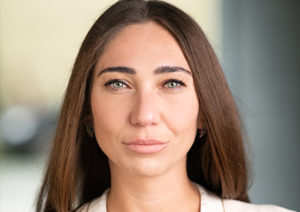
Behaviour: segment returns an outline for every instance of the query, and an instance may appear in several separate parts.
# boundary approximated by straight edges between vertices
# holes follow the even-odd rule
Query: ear
[[[204,122],[205,124],[205,118],[203,113],[200,109],[199,112],[199,113],[197,121],[197,127],[198,129],[202,129],[203,127]]]
[[[202,129],[204,121],[203,123],[202,121],[198,123],[198,129]]]
[[[92,112],[87,112],[86,115],[85,114],[82,120],[82,122],[85,126],[86,125],[89,123],[93,123],[93,117],[91,113]]]

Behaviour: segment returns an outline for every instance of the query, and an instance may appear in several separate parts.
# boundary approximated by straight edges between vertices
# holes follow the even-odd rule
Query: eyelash
[[[115,83],[121,83],[127,86],[128,86],[126,82],[122,80],[118,79],[112,79],[114,80],[110,80],[104,84],[104,86],[109,87],[114,90],[119,90],[122,88],[114,88],[111,86]]]
[[[123,80],[119,79],[112,79],[114,80],[110,80],[104,84],[104,86],[109,87],[113,90],[117,91],[122,89],[124,87],[118,88],[114,88],[112,87],[114,83],[121,83],[125,86],[129,87],[127,83]],[[173,82],[177,83],[178,86],[174,87],[168,87],[170,88],[166,87],[166,88],[171,89],[176,89],[182,87],[186,87],[186,85],[183,81],[175,79],[168,79],[170,80],[166,80],[163,84],[165,86],[169,83],[175,83]]]
[[[162,84],[166,85],[166,84],[174,82],[178,84],[179,85],[174,88],[182,87],[186,87],[186,85],[183,81],[175,79],[170,79],[166,81]]]

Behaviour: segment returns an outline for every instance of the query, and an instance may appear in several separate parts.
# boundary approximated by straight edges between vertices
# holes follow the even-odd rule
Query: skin
[[[130,25],[121,30],[108,45],[98,62],[94,73],[91,97],[91,104],[94,128],[98,144],[108,157],[111,171],[111,189],[108,196],[107,205],[108,211],[200,211],[200,200],[198,191],[188,178],[186,171],[186,155],[194,140],[197,128],[201,128],[202,124],[198,123],[199,117],[199,105],[190,68],[177,42],[169,32],[154,22]],[[128,148],[124,143],[136,139],[154,139],[166,142],[165,148],[158,152],[147,154],[138,153]],[[155,73],[163,69],[165,73]],[[134,71],[135,73],[128,73],[128,70]],[[177,81],[184,82],[183,86]]]

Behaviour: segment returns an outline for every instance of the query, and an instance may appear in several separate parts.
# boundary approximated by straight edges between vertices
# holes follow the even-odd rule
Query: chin
[[[168,165],[165,160],[160,159],[156,158],[156,159],[145,158],[141,159],[140,157],[139,161],[135,161],[135,163],[128,164],[127,169],[128,170],[132,173],[131,174],[142,177],[153,177],[158,176],[163,174],[167,171],[169,166]]]

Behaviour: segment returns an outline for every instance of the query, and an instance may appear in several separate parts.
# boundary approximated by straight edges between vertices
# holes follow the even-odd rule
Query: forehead
[[[109,43],[99,59],[97,66],[99,68],[103,68],[111,66],[129,66],[134,68],[142,66],[146,64],[160,66],[166,65],[181,66],[184,68],[189,69],[187,62],[181,49],[175,38],[164,28],[156,23],[151,21],[139,24],[133,24],[126,27],[116,34],[114,38]]]

